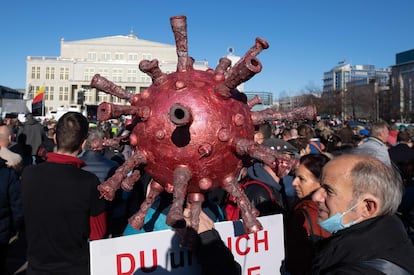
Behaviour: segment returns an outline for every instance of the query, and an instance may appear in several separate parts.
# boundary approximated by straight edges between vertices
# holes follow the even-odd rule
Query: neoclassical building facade
[[[119,104],[129,104],[124,100],[90,88],[90,81],[95,74],[100,74],[126,90],[134,93],[138,93],[152,84],[151,78],[139,70],[139,61],[146,59],[150,60],[157,59],[161,70],[165,73],[176,72],[177,60],[176,46],[140,39],[135,34],[121,35],[74,41],[60,40],[60,56],[56,57],[38,56],[28,56],[26,60],[26,90],[25,99],[31,100],[40,88],[44,87],[44,97],[45,115],[59,109],[81,110],[81,106],[78,101],[78,94],[84,93],[84,105],[97,105],[103,101]],[[208,66],[208,61],[197,61],[193,64],[195,69],[206,70]]]

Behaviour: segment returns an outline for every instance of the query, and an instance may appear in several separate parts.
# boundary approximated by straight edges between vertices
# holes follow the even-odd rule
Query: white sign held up
[[[171,230],[163,230],[154,232],[94,241],[90,242],[91,270],[92,275],[143,275],[153,274],[160,275],[164,274],[173,275],[192,275],[201,274],[197,259],[190,251],[180,248],[178,236]],[[263,226],[263,230],[247,235],[243,233],[243,226],[241,221],[215,223],[215,227],[224,242],[232,252],[236,260],[242,267],[242,275],[278,274],[284,258],[284,235],[282,214],[258,217]]]

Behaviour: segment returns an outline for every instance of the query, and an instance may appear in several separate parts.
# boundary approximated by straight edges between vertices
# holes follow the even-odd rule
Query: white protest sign
[[[145,274],[192,275],[201,274],[197,260],[192,253],[180,247],[178,237],[171,229],[153,232],[94,241],[90,242],[91,275],[136,275]],[[215,223],[215,227],[224,242],[232,252],[236,260],[242,267],[242,275],[278,274],[284,257],[284,242],[283,221],[282,214],[258,217],[263,226],[263,230],[248,235],[242,234],[243,228],[241,221]]]

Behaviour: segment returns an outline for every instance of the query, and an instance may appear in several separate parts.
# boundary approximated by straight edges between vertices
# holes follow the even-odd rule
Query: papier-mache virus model
[[[188,56],[187,25],[186,16],[173,16],[170,20],[175,39],[178,59],[176,72],[167,74],[162,72],[156,60],[142,60],[139,65],[140,70],[152,78],[152,85],[140,93],[132,94],[97,74],[92,78],[91,87],[129,101],[130,105],[124,106],[103,102],[98,106],[98,119],[102,121],[127,115],[131,116],[131,131],[128,135],[100,142],[104,146],[111,146],[126,139],[134,149],[133,155],[118,168],[113,176],[97,187],[104,198],[111,201],[114,197],[115,191],[119,189],[130,190],[141,175],[138,168],[142,168],[153,178],[148,195],[137,213],[129,219],[129,223],[135,228],[139,229],[143,226],[146,213],[156,197],[164,190],[173,193],[173,201],[171,209],[167,216],[167,225],[174,226],[182,222],[185,201],[190,207],[191,228],[198,229],[200,211],[205,193],[216,188],[222,188],[234,197],[238,205],[246,233],[258,232],[263,227],[256,218],[259,213],[250,202],[238,183],[238,176],[244,165],[243,159],[248,158],[259,160],[271,166],[279,177],[283,177],[297,165],[297,160],[293,160],[269,148],[256,144],[253,140],[255,126],[269,121],[289,119],[313,119],[317,113],[314,107],[301,107],[285,113],[277,112],[271,109],[253,112],[251,108],[260,102],[259,96],[249,100],[235,88],[261,71],[262,65],[256,57],[263,49],[267,49],[269,45],[264,39],[257,38],[254,46],[233,66],[228,58],[221,58],[216,68],[203,71],[193,69],[194,59]]]

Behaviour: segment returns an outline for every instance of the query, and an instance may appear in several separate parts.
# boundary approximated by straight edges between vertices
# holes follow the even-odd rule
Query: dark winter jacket
[[[86,166],[82,167],[82,169],[90,172],[96,175],[99,179],[101,183],[113,175],[115,171],[118,167],[118,163],[107,158],[100,152],[86,150],[79,159],[83,160],[86,164]]]
[[[319,241],[320,239],[329,237],[331,234],[321,228],[318,223],[318,207],[316,202],[312,201],[311,194],[299,201],[292,212],[287,219],[286,228],[286,241],[285,245],[286,251],[286,263],[288,271],[293,275],[304,274],[310,270],[313,254],[315,242]]]
[[[286,196],[284,192],[283,184],[276,182],[267,171],[263,168],[263,164],[259,163],[255,163],[247,169],[247,176],[244,180],[246,181],[253,180],[262,182],[269,186],[272,192],[273,197],[276,203],[272,202],[272,198],[267,189],[260,185],[256,184],[252,184],[247,186],[245,190],[246,195],[260,213],[260,216],[284,213],[286,210]]]
[[[99,180],[94,174],[80,169],[85,163],[76,157],[54,153],[48,153],[46,162],[26,167],[23,171],[22,177],[22,189],[23,207],[27,242],[28,246],[27,250],[28,270],[27,274],[68,274],[85,275],[89,274],[89,238],[93,239],[99,234],[94,234],[94,238],[90,237],[98,226],[103,229],[98,232],[102,236],[105,232],[105,219],[98,220],[105,212],[105,201],[100,198],[100,194],[97,188]]]
[[[312,274],[384,274],[368,266],[365,266],[361,261],[376,259],[384,259],[395,264],[409,272],[409,274],[414,274],[414,247],[409,239],[405,230],[399,218],[394,215],[387,215],[373,218],[354,225],[348,228],[339,231],[331,237],[321,241],[312,265]],[[396,274],[394,272],[387,274]]]
[[[21,229],[23,222],[23,215],[20,185],[20,181],[16,171],[12,168],[7,167],[4,160],[0,158],[0,244],[4,244],[8,243],[10,238],[12,234]]]
[[[414,149],[410,148],[407,144],[403,143],[400,143],[389,149],[388,150],[390,157],[391,161],[393,161],[393,163],[397,165],[402,162],[412,160],[414,159]]]
[[[241,266],[234,260],[234,256],[226,246],[222,240],[218,232],[214,229],[199,233],[199,246],[197,250],[197,258],[201,266],[203,275],[208,275],[212,274],[217,275],[237,275],[241,274]]]
[[[44,128],[38,121],[34,119],[29,119],[31,120],[26,121],[20,129],[19,128],[18,135],[18,140],[21,135],[20,139],[24,137],[26,144],[30,145],[31,147],[31,155],[33,156],[37,155],[37,152],[39,147],[46,135],[45,136]]]

